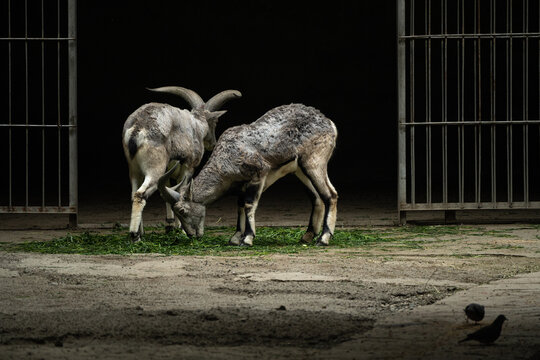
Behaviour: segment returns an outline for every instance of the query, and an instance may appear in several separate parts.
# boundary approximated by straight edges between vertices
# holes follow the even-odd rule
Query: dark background
[[[145,103],[157,101],[184,108],[189,107],[182,99],[173,95],[152,93],[144,88],[172,85],[190,88],[206,100],[224,89],[236,89],[242,92],[242,98],[228,103],[223,108],[229,111],[221,119],[217,129],[218,137],[227,127],[252,122],[274,107],[295,102],[316,107],[335,122],[339,133],[337,149],[329,165],[330,178],[340,194],[353,193],[359,196],[378,194],[394,199],[396,178],[396,12],[394,1],[371,2],[342,0],[329,2],[285,1],[98,1],[78,1],[78,122],[79,196],[81,207],[87,202],[125,200],[129,203],[131,187],[121,141],[123,123],[132,112]],[[8,123],[9,89],[11,89],[11,123],[52,124],[68,122],[67,85],[67,42],[13,41],[9,51],[7,42],[1,42],[0,77],[1,123]],[[58,205],[59,193],[64,206],[68,201],[68,130],[46,129],[15,129],[0,128],[0,150],[6,175],[1,177],[0,186],[7,190],[9,176],[8,154],[11,146],[12,205],[25,205],[25,184],[28,180],[29,205]],[[43,1],[43,22],[41,3],[29,1],[26,12],[23,1],[0,0],[0,37],[41,37],[44,23],[44,37],[67,37],[67,0],[60,0],[60,17],[56,1]],[[295,191],[303,187],[293,176],[278,182],[274,187]],[[0,204],[8,204],[7,191],[2,191]],[[11,88],[8,83],[11,65]]]
[[[79,168],[81,193],[93,188],[104,189],[116,187],[129,196],[128,172],[121,145],[122,122],[141,104],[153,101],[164,102],[183,108],[189,106],[176,96],[150,93],[144,88],[171,85],[187,87],[199,93],[205,100],[224,89],[238,89],[244,96],[223,106],[229,112],[222,117],[217,129],[218,136],[228,127],[253,121],[273,107],[298,101],[316,107],[336,123],[339,132],[337,149],[330,165],[330,177],[338,189],[361,185],[359,191],[370,192],[369,187],[384,183],[385,191],[393,192],[396,166],[396,97],[395,92],[396,56],[395,1],[371,2],[353,1],[314,2],[280,1],[173,1],[132,1],[128,2],[80,1],[78,10],[79,108]]]

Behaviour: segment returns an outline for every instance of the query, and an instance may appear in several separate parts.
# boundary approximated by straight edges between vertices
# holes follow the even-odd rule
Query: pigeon
[[[472,304],[467,305],[464,311],[468,319],[475,321],[475,324],[483,319],[485,314],[484,306],[474,303],[470,303]]]
[[[499,315],[494,321],[493,323],[478,330],[470,334],[468,334],[466,338],[459,341],[459,343],[471,340],[475,340],[480,342],[484,344],[488,344],[492,343],[497,340],[500,335],[503,323],[507,318],[503,315]]]

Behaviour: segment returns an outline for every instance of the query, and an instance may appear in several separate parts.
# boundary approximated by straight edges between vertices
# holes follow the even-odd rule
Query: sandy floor
[[[487,230],[505,231],[506,237],[482,236],[448,236],[430,239],[422,238],[422,248],[412,249],[389,245],[358,249],[322,249],[291,255],[276,254],[255,257],[109,256],[53,255],[0,252],[0,359],[79,358],[85,359],[104,358],[121,359],[134,358],[358,358],[432,358],[444,340],[447,358],[481,358],[537,358],[540,353],[540,339],[530,333],[540,333],[540,284],[525,287],[521,296],[508,300],[505,296],[520,294],[516,287],[498,289],[478,296],[478,289],[503,281],[519,283],[515,276],[540,270],[540,231],[537,225],[486,225]],[[506,312],[510,320],[501,337],[493,347],[464,344],[457,348],[457,341],[479,327],[465,321],[462,310],[472,300],[486,305],[486,325],[500,312]],[[52,238],[66,230],[0,231],[0,241],[23,241]],[[439,335],[432,344],[426,334]],[[424,347],[409,346],[423,341]]]

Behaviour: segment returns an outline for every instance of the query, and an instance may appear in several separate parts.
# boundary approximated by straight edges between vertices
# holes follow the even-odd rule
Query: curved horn
[[[169,203],[174,204],[180,200],[180,194],[175,190],[176,186],[172,188],[167,187],[166,184],[170,177],[172,173],[176,170],[177,166],[180,166],[178,161],[172,168],[163,175],[162,175],[158,181],[158,188],[163,199]]]
[[[205,106],[204,102],[200,96],[195,92],[189,89],[181,87],[175,86],[164,86],[166,87],[152,88],[146,88],[149,90],[155,92],[170,93],[181,97],[187,102],[188,102],[192,109],[196,109]]]
[[[204,108],[211,112],[219,109],[223,104],[232,99],[239,98],[242,96],[241,92],[236,90],[226,90],[217,94],[207,101]]]

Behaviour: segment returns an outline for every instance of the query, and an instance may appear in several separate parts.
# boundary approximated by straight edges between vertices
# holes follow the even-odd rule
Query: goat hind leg
[[[256,233],[255,228],[255,214],[258,204],[261,195],[264,188],[265,178],[260,181],[248,183],[245,193],[245,228],[242,240],[241,241],[240,246],[252,246],[254,237]]]
[[[238,198],[238,213],[236,230],[234,234],[231,238],[229,242],[230,245],[240,245],[243,235],[245,231],[246,224],[245,201],[244,194],[240,194]]]
[[[337,204],[338,194],[328,178],[326,167],[321,168],[306,169],[306,176],[309,178],[324,204],[324,212],[322,228],[322,233],[317,240],[317,245],[327,246],[334,232],[337,214]]]
[[[310,216],[308,227],[305,234],[302,237],[300,241],[302,243],[310,243],[320,231],[322,226],[324,214],[324,204],[321,199],[310,180],[304,173],[301,169],[297,169],[295,174],[302,182],[307,188],[308,192],[312,205],[312,210]]]
[[[133,193],[132,198],[132,209],[130,225],[130,236],[133,241],[140,241],[143,233],[143,228],[142,213],[144,208],[146,204],[146,200],[154,193],[157,188],[157,180],[153,179],[149,177],[146,177],[142,185]]]

